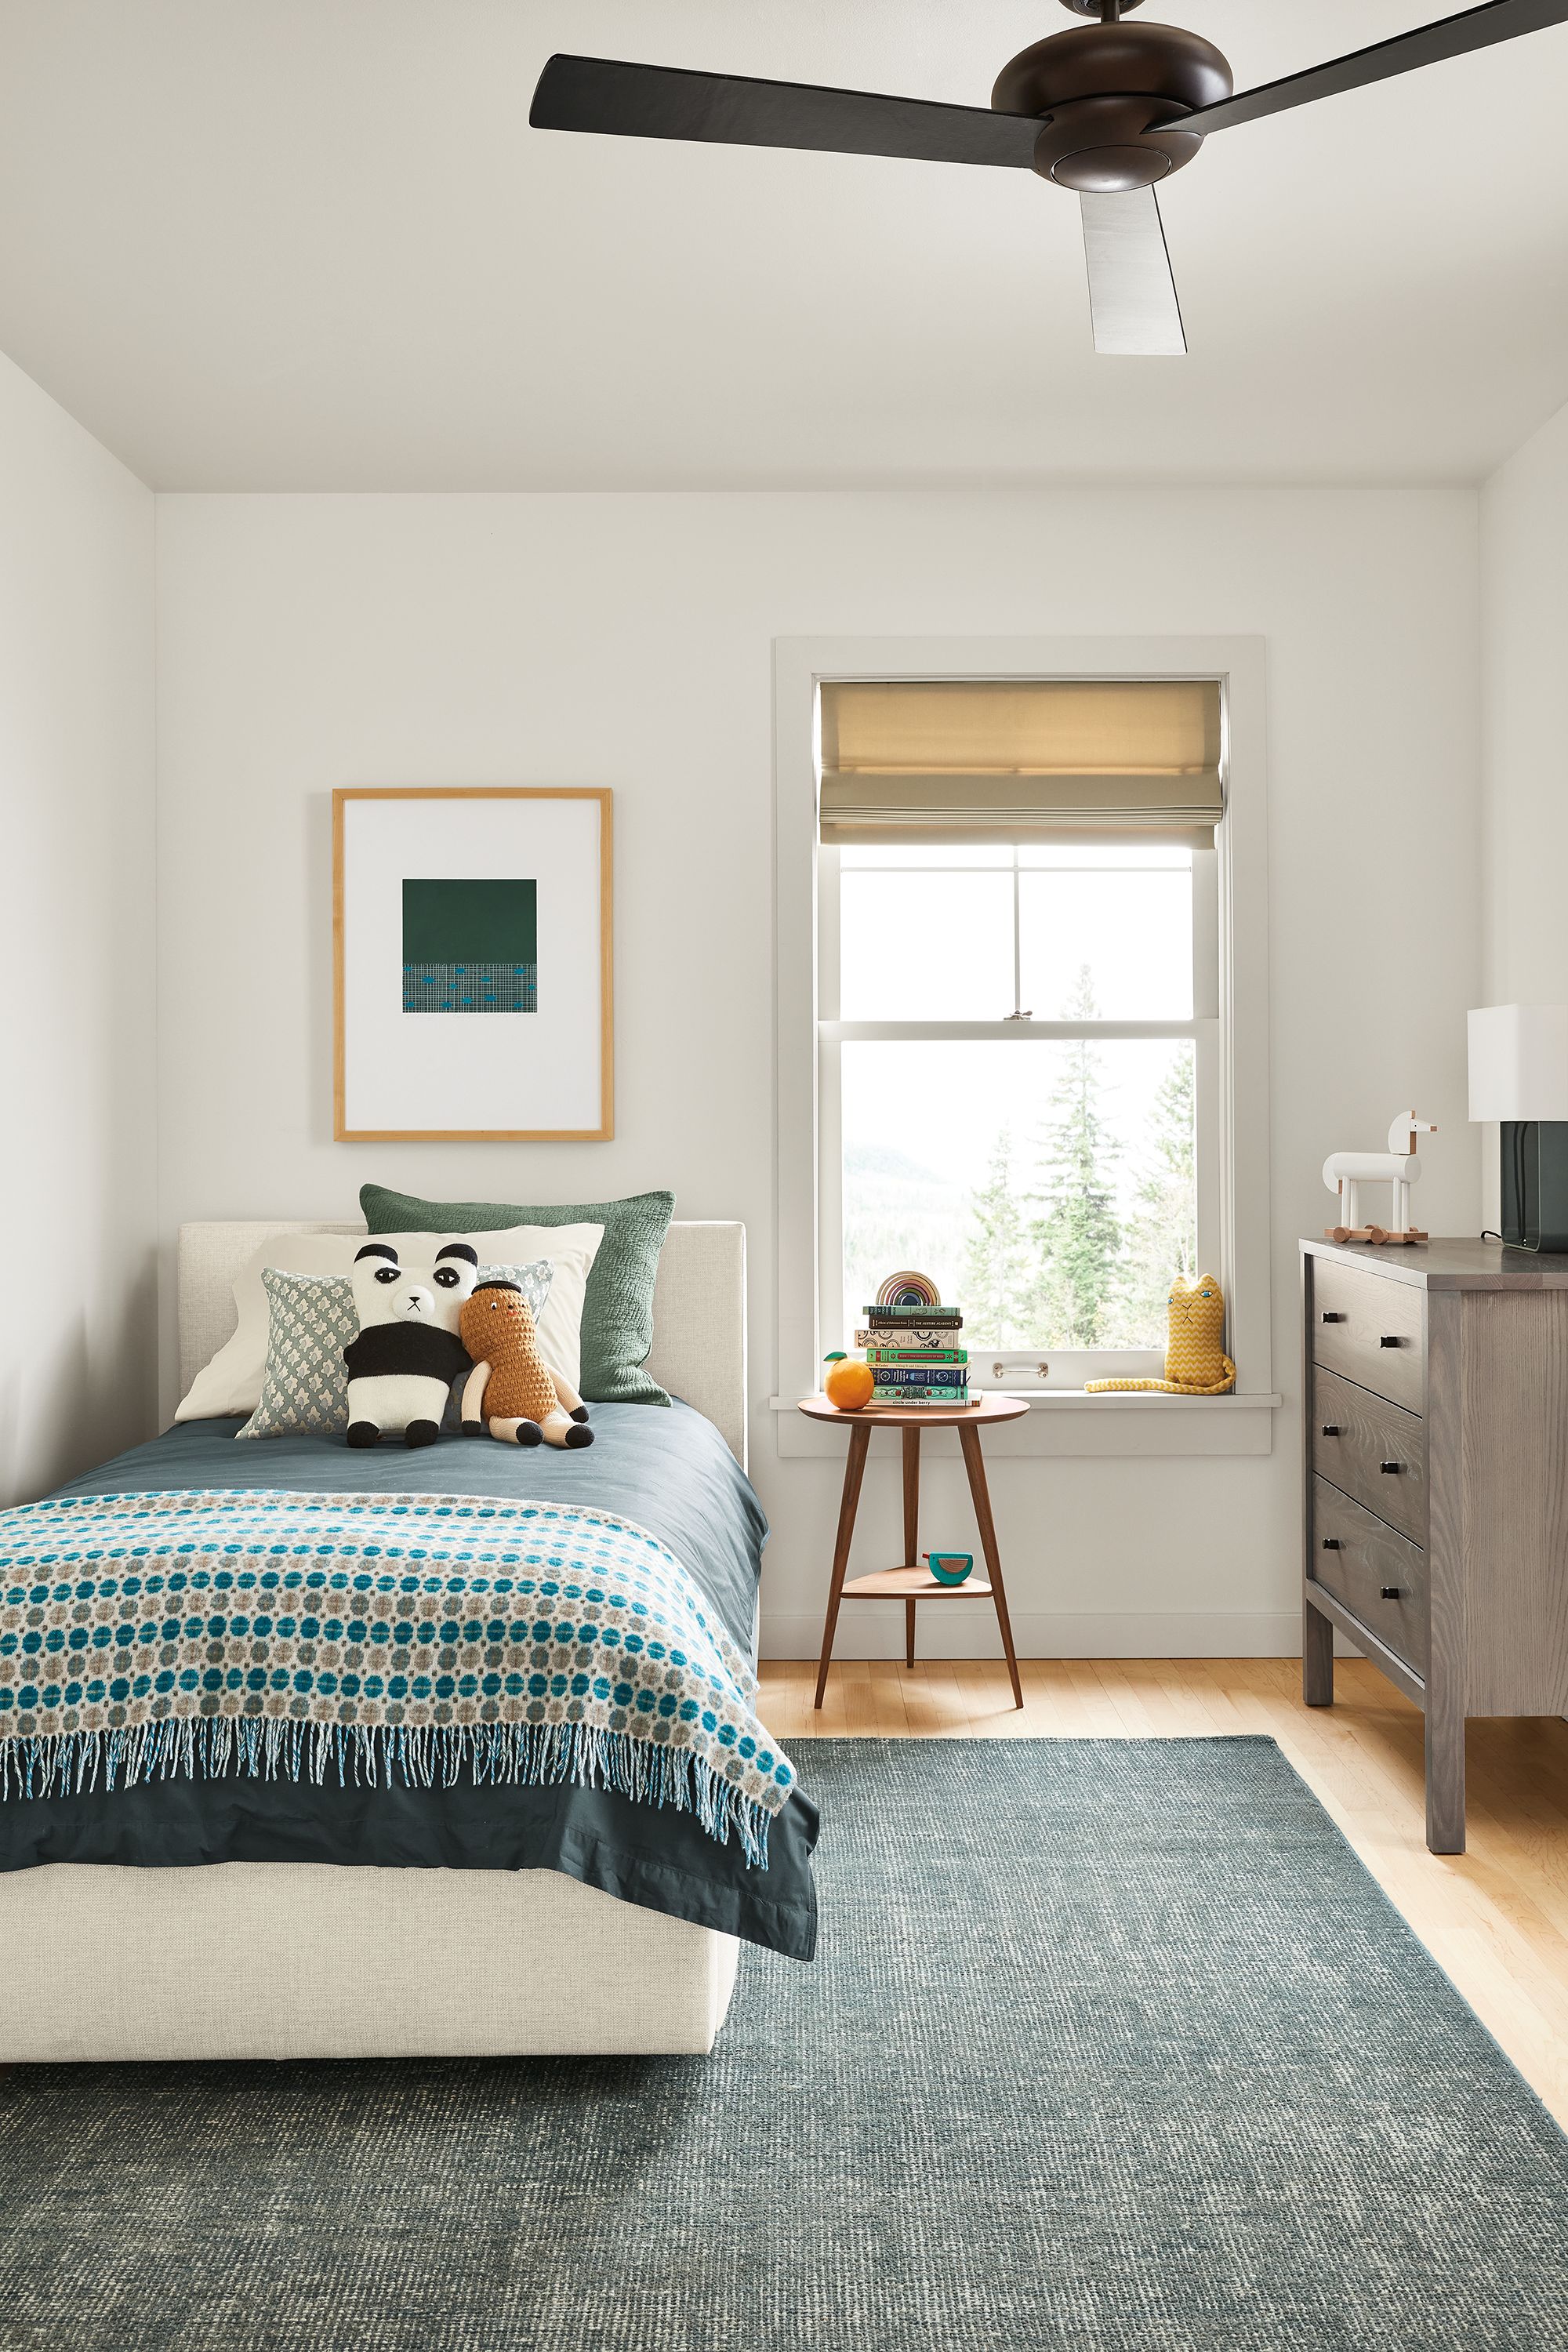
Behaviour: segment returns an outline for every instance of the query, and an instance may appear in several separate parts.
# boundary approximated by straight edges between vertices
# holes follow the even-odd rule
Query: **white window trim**
[[[840,1453],[834,1433],[796,1414],[795,1401],[819,1387],[822,1351],[817,1230],[818,1182],[835,1181],[837,1139],[823,1132],[818,1062],[819,937],[816,688],[826,678],[1220,678],[1226,691],[1227,815],[1220,833],[1217,882],[1221,1138],[1218,1182],[1202,1189],[1219,1204],[1216,1273],[1226,1291],[1237,1390],[1230,1398],[1194,1400],[1016,1389],[1032,1405],[1026,1420],[993,1433],[997,1454],[1268,1453],[1271,1448],[1272,1364],[1268,1123],[1268,888],[1264,640],[1239,636],[1105,638],[783,638],[774,640],[778,1288],[775,1427],[782,1455]]]

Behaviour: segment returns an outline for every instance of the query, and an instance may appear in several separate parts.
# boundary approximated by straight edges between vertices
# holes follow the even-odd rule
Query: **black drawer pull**
[[[1321,1311],[1320,1319],[1322,1324],[1327,1325],[1342,1323],[1348,1319],[1346,1315],[1337,1311]]]
[[[1322,1539],[1321,1548],[1326,1551],[1337,1551],[1342,1549],[1340,1539],[1331,1537],[1327,1537]]]
[[[1397,1601],[1403,1597],[1401,1588],[1392,1585],[1385,1585],[1380,1588],[1380,1597],[1386,1601]]]
[[[1379,1341],[1380,1348],[1386,1349],[1394,1349],[1401,1347],[1406,1343],[1403,1338],[1397,1336],[1381,1335]]]
[[[1341,1433],[1339,1424],[1323,1424],[1320,1433],[1325,1438],[1335,1438]]]
[[[1384,1475],[1399,1475],[1403,1470],[1404,1465],[1397,1461],[1382,1461],[1380,1465],[1380,1472]]]

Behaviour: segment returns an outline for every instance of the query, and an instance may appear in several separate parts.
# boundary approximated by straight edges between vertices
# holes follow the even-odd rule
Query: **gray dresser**
[[[1465,1845],[1465,1726],[1468,1717],[1568,1714],[1568,1256],[1534,1256],[1476,1240],[1388,1247],[1302,1242],[1305,1425],[1304,1696],[1312,1706],[1332,1704],[1335,1626],[1426,1712],[1426,1843],[1436,1853],[1460,1853]]]

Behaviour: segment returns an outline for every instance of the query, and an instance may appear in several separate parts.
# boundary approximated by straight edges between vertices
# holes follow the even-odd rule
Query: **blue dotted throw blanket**
[[[766,1866],[768,1823],[785,1805],[795,1775],[754,1717],[755,1677],[670,1550],[632,1521],[587,1507],[491,1498],[250,1490],[64,1496],[0,1513],[0,1798],[68,1793],[184,1773],[449,1786],[468,1770],[481,1783],[580,1782],[693,1813],[720,1843],[735,1835],[748,1860]]]

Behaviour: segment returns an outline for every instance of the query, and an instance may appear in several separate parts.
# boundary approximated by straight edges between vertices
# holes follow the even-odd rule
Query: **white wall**
[[[9,1261],[0,1334],[0,1504],[26,1499],[148,1433],[153,1410],[155,1160],[154,966],[153,500],[151,493],[5,359],[0,359],[0,819],[5,848],[5,1012],[0,1023],[0,1197]]]
[[[1568,1003],[1568,927],[1563,919],[1563,877],[1568,868],[1568,412],[1565,407],[1527,442],[1484,484],[1481,498],[1483,756],[1483,924],[1480,1003]],[[1484,1215],[1489,1226],[1497,1223],[1496,1128],[1483,1131]]]
[[[1564,407],[1485,484],[1482,495],[1483,676],[1485,733],[1485,900],[1483,981],[1487,1002],[1568,1002],[1568,926],[1563,919],[1563,878],[1568,867],[1568,423]]]
[[[1329,1148],[1380,1145],[1394,1110],[1413,1101],[1439,1123],[1419,1204],[1433,1231],[1472,1231],[1478,1209],[1476,1140],[1465,1124],[1463,1013],[1479,981],[1477,509],[1471,492],[1229,488],[1006,494],[169,498],[159,501],[161,1223],[165,1251],[182,1217],[346,1214],[367,1176],[437,1195],[570,1199],[673,1184],[685,1215],[742,1216],[752,1232],[752,1471],[775,1524],[764,1585],[764,1644],[778,1653],[815,1649],[837,1502],[837,1465],[778,1459],[767,1399],[773,1379],[771,642],[778,634],[1263,633],[1268,640],[1274,1055],[1272,1123],[1279,1438],[1268,1459],[999,1464],[993,1481],[1020,1647],[1044,1653],[1278,1651],[1292,1645],[1299,1557],[1295,1237],[1327,1216],[1318,1170]],[[331,1139],[330,797],[340,783],[610,783],[616,803],[617,1139],[604,1146],[337,1146]],[[860,1518],[868,1561],[894,1558],[894,1471],[874,1463]],[[930,1533],[949,1538],[970,1524],[952,1470],[930,1476]],[[861,1625],[845,1612],[847,1654],[896,1643],[895,1612]],[[954,1640],[990,1645],[989,1612],[949,1612]]]

